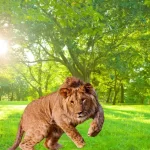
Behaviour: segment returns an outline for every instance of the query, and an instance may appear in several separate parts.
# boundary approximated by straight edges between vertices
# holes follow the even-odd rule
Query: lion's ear
[[[86,83],[84,86],[85,92],[91,94],[92,94],[94,89],[93,90],[93,86],[89,83]]]
[[[66,98],[70,95],[72,90],[69,88],[61,88],[59,91],[60,95],[61,95],[65,98]]]

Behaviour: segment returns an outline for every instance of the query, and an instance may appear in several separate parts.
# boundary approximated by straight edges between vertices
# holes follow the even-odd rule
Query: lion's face
[[[97,105],[96,102],[96,96],[94,91],[91,85],[90,84],[86,84],[76,88],[64,88],[60,90],[64,97],[65,105],[65,109],[68,114],[69,112],[70,117],[75,120],[79,122],[82,122],[89,118],[95,111]]]

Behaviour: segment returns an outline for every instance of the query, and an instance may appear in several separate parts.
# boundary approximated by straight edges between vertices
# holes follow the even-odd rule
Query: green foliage
[[[85,122],[77,127],[78,130],[86,141],[86,146],[82,149],[84,150],[103,149],[106,150],[110,149],[111,150],[125,150],[123,149],[129,150],[133,149],[134,150],[146,150],[150,149],[149,136],[150,132],[149,128],[150,120],[150,106],[138,105],[123,105],[117,106],[103,105],[104,110],[105,114],[105,122],[102,130],[99,135],[93,138],[87,136],[87,133],[91,120]],[[25,102],[6,102],[8,103],[0,102],[0,115],[1,113],[0,120],[0,136],[1,138],[0,149],[8,149],[12,144],[16,136],[17,129],[20,118],[24,108],[26,107]],[[78,149],[70,139],[64,134],[61,138],[60,137],[59,143],[63,145],[62,149],[68,150],[72,149],[76,150]],[[44,150],[43,144],[44,140],[41,143],[36,146],[36,149],[40,150]]]
[[[129,1],[129,0],[120,1],[114,0],[110,1],[98,0],[87,0],[73,1],[69,0],[65,1],[58,1],[52,0],[48,1],[40,0],[29,0],[3,1],[0,2],[0,10],[1,14],[0,25],[1,30],[0,35],[5,35],[5,38],[10,40],[10,53],[11,59],[15,60],[13,66],[23,78],[24,82],[27,82],[28,88],[27,92],[23,91],[25,98],[30,99],[35,98],[46,94],[57,89],[66,76],[73,75],[87,82],[92,82],[98,93],[101,100],[115,104],[118,102],[143,103],[148,103],[150,94],[149,89],[150,84],[149,75],[150,59],[149,55],[150,39],[150,33],[149,29],[150,25],[150,14],[149,3],[148,1],[136,0]],[[28,51],[34,56],[34,60],[29,60],[26,55]],[[7,28],[5,25],[7,22]]]
[[[0,100],[8,100],[12,101],[13,100],[25,100],[25,98],[28,94],[28,87],[27,83],[23,80],[21,76],[16,74],[13,69],[7,66],[3,67],[1,67],[0,70]]]

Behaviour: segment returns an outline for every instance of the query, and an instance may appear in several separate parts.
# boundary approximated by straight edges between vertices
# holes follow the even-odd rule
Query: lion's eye
[[[71,104],[74,104],[74,101],[70,101]]]

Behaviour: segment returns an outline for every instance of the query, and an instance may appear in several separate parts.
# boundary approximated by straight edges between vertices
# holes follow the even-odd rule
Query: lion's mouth
[[[78,122],[81,123],[83,122],[88,118],[84,115],[81,116],[81,115],[77,117]]]
[[[83,115],[78,115],[78,118],[82,118],[86,116]]]
[[[85,114],[81,114],[76,117],[79,119],[85,119],[86,117],[86,115]]]

